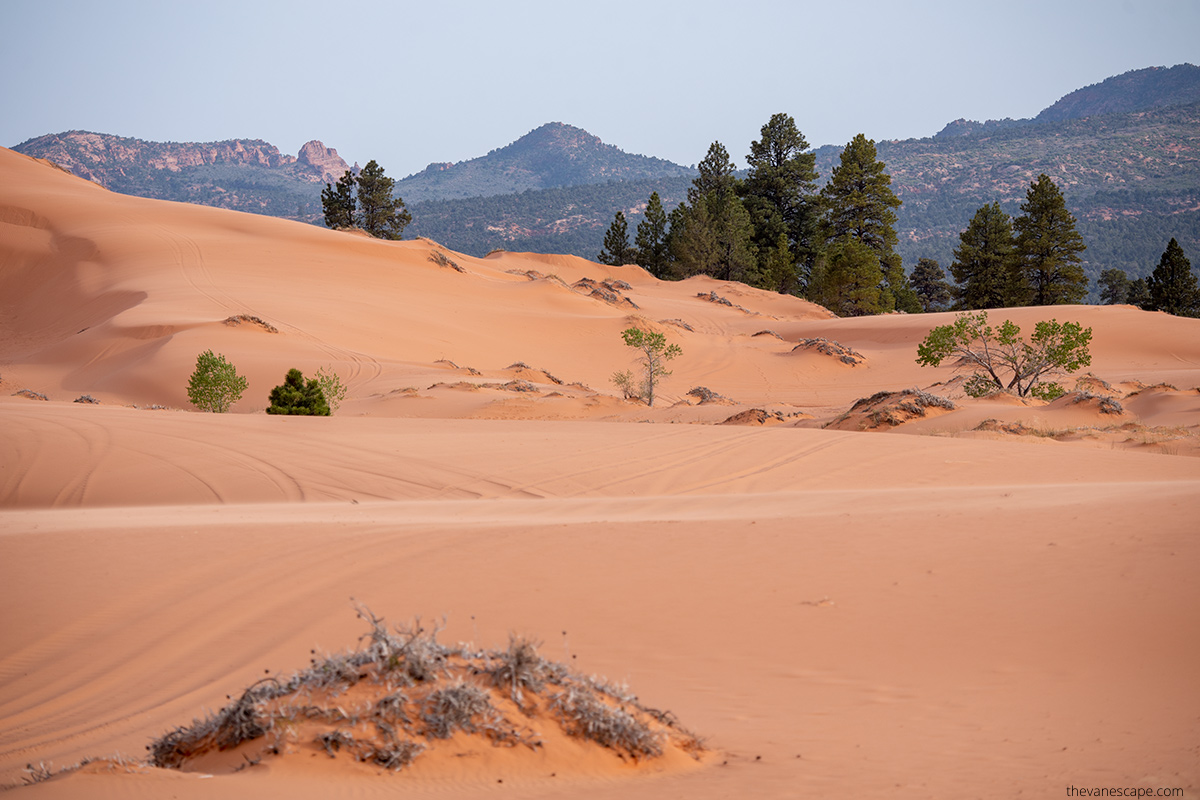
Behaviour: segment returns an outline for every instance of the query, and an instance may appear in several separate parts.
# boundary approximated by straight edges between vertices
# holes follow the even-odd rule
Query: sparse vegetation
[[[953,324],[933,328],[918,348],[917,363],[926,366],[938,366],[948,358],[956,358],[955,368],[972,371],[963,388],[972,397],[982,397],[997,391],[1009,391],[1020,397],[1033,396],[1048,400],[1061,396],[1065,390],[1057,383],[1043,380],[1048,376],[1073,372],[1092,363],[1088,348],[1093,331],[1073,322],[1059,323],[1055,320],[1038,322],[1028,342],[1021,338],[1019,326],[1007,320],[997,328],[990,326],[986,311],[960,313]]]
[[[330,367],[323,367],[318,368],[315,379],[329,407],[331,414],[336,413],[345,397],[348,389],[342,382],[339,375]]]
[[[481,737],[495,746],[542,748],[541,736],[528,726],[540,720],[554,720],[570,735],[594,742],[634,761],[661,756],[668,743],[694,755],[703,749],[699,739],[682,728],[671,714],[643,706],[628,691],[573,672],[563,665],[542,659],[533,640],[511,635],[506,650],[475,650],[463,644],[448,647],[436,641],[440,626],[423,627],[419,619],[389,631],[383,620],[361,605],[357,614],[371,626],[359,650],[314,658],[308,668],[285,678],[268,677],[251,686],[221,711],[170,731],[148,745],[152,765],[178,769],[206,753],[234,749],[262,739],[258,754],[242,751],[247,763],[255,763],[265,754],[280,754],[297,747],[311,747],[334,758],[344,753],[391,770],[403,769],[435,742],[458,734]],[[510,699],[521,712],[514,720],[503,708]],[[338,698],[354,687],[354,705]]]
[[[664,334],[633,327],[623,331],[622,336],[626,345],[642,352],[639,362],[642,368],[642,379],[635,386],[635,379],[630,371],[615,372],[612,378],[613,383],[625,393],[626,398],[638,397],[649,406],[653,405],[655,388],[663,378],[670,376],[671,371],[666,369],[665,364],[681,355],[682,351],[678,344],[668,344]]]
[[[246,378],[238,374],[234,366],[227,361],[223,355],[214,354],[212,350],[206,350],[197,357],[196,367],[189,381],[187,392],[189,401],[203,412],[224,413],[241,398],[248,385]]]

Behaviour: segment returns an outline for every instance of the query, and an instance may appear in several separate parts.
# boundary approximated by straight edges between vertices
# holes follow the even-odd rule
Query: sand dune
[[[964,398],[951,370],[918,367],[915,344],[952,314],[838,319],[811,303],[705,278],[663,284],[636,267],[606,267],[573,257],[499,253],[477,260],[423,240],[389,243],[268,218],[121,196],[0,149],[0,599],[9,610],[0,637],[0,785],[20,784],[25,764],[113,756],[18,791],[43,797],[482,796],[514,791],[523,797],[1061,797],[1068,787],[1199,788],[1200,695],[1196,688],[1200,481],[1200,322],[1118,306],[997,311],[1026,327],[1051,316],[1094,327],[1092,375],[1057,402]],[[443,639],[502,649],[511,630],[539,639],[544,656],[622,683],[708,740],[701,760],[632,762],[561,735],[540,751],[471,747],[456,738],[399,774],[318,752],[308,741],[235,773],[236,759],[218,758],[190,772],[138,765],[150,740],[226,702],[260,677],[305,668],[313,654],[353,648],[362,632],[351,597],[393,622],[447,618]],[[623,400],[608,378],[633,363],[618,334],[632,323],[660,330],[684,349],[654,408]],[[291,366],[309,373],[331,365],[350,386],[340,413],[329,419],[268,417],[267,394]],[[859,398],[916,387],[953,400],[956,409],[869,431],[829,429]],[[184,389],[198,353],[213,348],[249,377],[247,394],[226,416],[191,412]],[[829,339],[862,356],[854,365],[798,342]],[[770,425],[716,425],[738,414]],[[697,386],[725,398],[703,403]]]

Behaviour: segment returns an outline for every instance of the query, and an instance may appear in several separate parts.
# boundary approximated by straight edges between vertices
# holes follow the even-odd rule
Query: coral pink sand
[[[1123,399],[1124,414],[1110,420],[1089,405],[963,401],[959,410],[882,433],[819,429],[864,395],[948,381],[954,373],[915,365],[915,343],[950,314],[838,319],[808,303],[706,278],[663,284],[635,267],[610,268],[568,257],[497,254],[483,260],[446,252],[466,273],[437,265],[430,241],[386,243],[267,218],[117,195],[0,148],[0,604],[0,784],[20,784],[24,765],[126,754],[126,765],[102,760],[19,791],[13,796],[82,798],[433,797],[1065,797],[1069,786],[1200,790],[1200,580],[1200,459],[1191,457],[1200,415],[1200,322],[1120,308],[1011,309],[1020,325],[1054,316],[1094,327],[1093,373],[1111,385],[1173,384]],[[341,758],[283,756],[237,772],[167,771],[135,765],[151,739],[212,709],[263,675],[305,667],[311,652],[352,648],[363,631],[350,597],[390,620],[448,618],[442,638],[502,647],[510,630],[540,638],[544,656],[630,685],[646,704],[670,710],[708,742],[702,760],[626,763],[606,750],[563,741],[541,751],[440,749],[397,775]],[[618,332],[636,321],[664,332],[684,350],[654,409],[620,400],[608,377],[631,364]],[[346,380],[350,394],[333,419],[266,416],[266,395],[291,366],[310,374],[328,364]],[[249,377],[248,393],[226,416],[189,412],[185,388],[197,354],[211,347]],[[1077,441],[970,431],[984,418],[1076,432]],[[794,347],[800,337],[833,338],[866,357],[859,367]],[[628,282],[617,305],[570,288],[583,278]],[[712,424],[752,407],[779,413],[779,424],[755,428]],[[698,405],[686,391],[702,384],[731,402]],[[225,319],[254,315],[279,331]]]

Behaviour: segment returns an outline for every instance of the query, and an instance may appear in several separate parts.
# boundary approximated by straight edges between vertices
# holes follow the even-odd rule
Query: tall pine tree
[[[1158,310],[1179,316],[1200,317],[1200,289],[1190,263],[1176,240],[1172,237],[1160,259],[1159,264],[1147,280],[1150,310]]]
[[[635,262],[635,252],[630,245],[626,219],[622,211],[617,211],[613,221],[605,235],[603,249],[596,259],[601,263],[616,266]]]
[[[818,249],[817,232],[818,217],[815,154],[807,152],[809,145],[790,115],[778,112],[761,129],[761,140],[751,142],[748,158],[749,173],[739,190],[754,227],[753,242],[762,259],[771,259],[772,268],[759,270],[764,288],[791,293],[805,280]],[[783,253],[779,249],[781,235],[785,237],[791,264],[789,269],[783,266]]]
[[[358,189],[359,218],[362,228],[374,237],[395,240],[401,239],[403,230],[412,220],[402,199],[393,197],[394,179],[385,176],[383,168],[372,159],[361,171],[357,179]]]
[[[1011,220],[997,202],[979,208],[968,226],[960,235],[959,246],[953,251],[955,259],[949,268],[958,285],[956,291],[959,307],[968,310],[996,308],[1025,304],[1028,292],[1024,274],[1016,258]]]
[[[1030,185],[1025,203],[1021,207],[1022,214],[1013,221],[1016,256],[1032,290],[1032,305],[1049,305],[1081,302],[1088,293],[1088,280],[1080,264],[1080,254],[1087,248],[1075,227],[1075,219],[1067,209],[1061,191],[1047,175],[1042,174]]]
[[[356,181],[351,171],[347,170],[342,177],[338,179],[336,186],[327,183],[321,194],[325,225],[330,229],[349,228],[355,225],[356,207],[355,193]]]
[[[668,245],[668,220],[657,191],[651,193],[643,221],[638,224],[635,239],[635,254],[634,261],[660,280],[670,277],[670,253]]]
[[[727,151],[721,143],[715,141],[698,167],[699,174],[688,191],[688,203],[679,205],[671,216],[671,252],[677,262],[677,270],[684,277],[696,274],[706,274],[720,279],[738,281],[755,272],[756,260],[751,237],[753,233],[749,215],[737,194],[737,180]]]
[[[944,272],[936,259],[920,258],[911,275],[911,283],[921,304],[922,311],[927,313],[946,310],[952,299],[952,291],[950,286],[946,281]]]
[[[839,165],[834,168],[829,181],[821,191],[822,213],[821,236],[827,246],[847,238],[860,242],[875,253],[877,263],[883,274],[878,301],[878,312],[887,312],[897,309],[897,299],[902,298],[903,310],[920,310],[903,269],[901,259],[894,249],[897,242],[895,209],[902,203],[891,190],[891,179],[883,162],[878,160],[874,142],[858,133],[842,152]],[[862,265],[867,263],[856,255],[844,263]]]

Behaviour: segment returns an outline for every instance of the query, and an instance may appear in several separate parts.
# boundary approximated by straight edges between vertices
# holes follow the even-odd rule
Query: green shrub
[[[336,413],[345,397],[348,389],[342,382],[337,373],[330,368],[320,367],[315,378],[330,408],[330,413]]]
[[[330,415],[330,408],[316,378],[306,381],[300,371],[294,368],[288,371],[284,384],[275,387],[270,394],[270,405],[267,409],[267,414],[292,415]]]
[[[238,374],[233,366],[222,355],[206,350],[197,357],[196,367],[189,381],[187,392],[189,401],[203,412],[224,413],[228,411],[231,405],[239,400],[247,387],[247,379]]]
[[[960,313],[953,324],[935,327],[918,347],[918,364],[937,367],[946,359],[955,358],[955,369],[972,371],[963,388],[969,396],[980,397],[999,391],[1012,392],[1021,397],[1033,396],[1048,400],[1062,395],[1063,389],[1056,383],[1043,380],[1047,376],[1071,373],[1091,363],[1089,347],[1093,331],[1074,322],[1059,323],[1055,320],[1037,322],[1028,341],[1021,337],[1019,327],[1008,319],[994,329],[989,323],[986,311]]]

